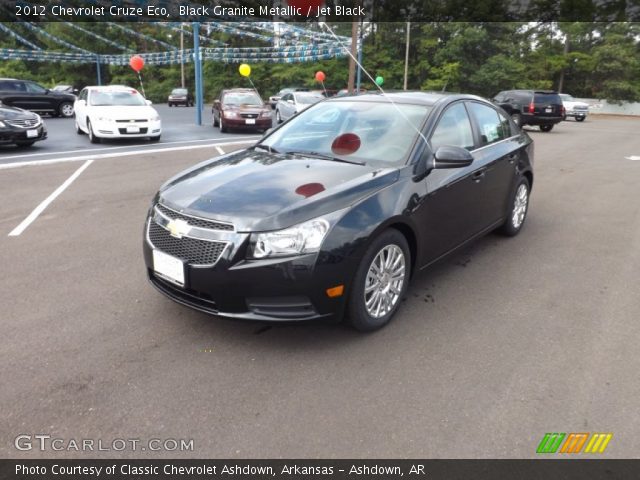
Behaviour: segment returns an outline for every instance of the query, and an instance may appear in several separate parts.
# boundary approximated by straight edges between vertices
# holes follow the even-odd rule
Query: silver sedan
[[[290,118],[315,103],[319,102],[325,98],[322,94],[310,92],[292,92],[284,95],[279,99],[276,105],[276,120],[278,124]]]

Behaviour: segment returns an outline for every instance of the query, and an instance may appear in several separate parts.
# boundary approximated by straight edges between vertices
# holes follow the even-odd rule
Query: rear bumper
[[[555,124],[559,123],[563,120],[562,116],[547,116],[526,114],[522,114],[522,120],[523,118],[522,125],[542,125]]]

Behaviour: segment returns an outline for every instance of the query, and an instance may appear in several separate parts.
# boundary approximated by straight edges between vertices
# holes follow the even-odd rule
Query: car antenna
[[[346,47],[332,29],[324,22],[319,22],[320,26],[326,28],[328,32],[332,35],[340,46],[373,83],[378,89],[384,97],[388,99],[392,105],[396,108],[401,115],[426,143],[429,143],[423,133],[412,123],[401,109],[397,105],[392,98],[386,96],[386,93],[380,85],[375,80],[372,76],[353,55],[350,50]]]

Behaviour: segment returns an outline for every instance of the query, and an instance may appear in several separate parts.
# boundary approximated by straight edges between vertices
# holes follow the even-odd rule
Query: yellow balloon
[[[247,77],[249,77],[251,72],[251,67],[247,64],[241,64],[239,67],[239,72],[242,76]]]

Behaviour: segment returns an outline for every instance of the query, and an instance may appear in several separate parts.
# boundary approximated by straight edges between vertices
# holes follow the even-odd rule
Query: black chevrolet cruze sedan
[[[47,138],[47,130],[40,116],[34,113],[17,108],[6,106],[0,103],[0,145],[5,144],[13,144],[24,147],[31,146],[37,141],[43,140]]]
[[[169,298],[198,310],[226,317],[272,321],[290,321],[346,318],[357,330],[370,331],[382,327],[395,315],[412,275],[479,236],[497,229],[509,236],[516,235],[524,224],[532,182],[533,142],[502,109],[481,98],[470,95],[406,92],[381,95],[375,94],[329,99],[318,103],[273,130],[252,147],[200,163],[170,179],[160,189],[152,203],[144,230],[144,256],[150,282]]]

